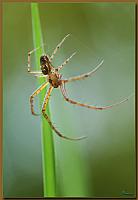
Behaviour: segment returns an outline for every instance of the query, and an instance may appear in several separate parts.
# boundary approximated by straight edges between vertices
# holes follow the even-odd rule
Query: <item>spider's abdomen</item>
[[[40,57],[40,61],[41,69],[43,74],[46,75],[49,73],[50,69],[50,63],[49,59],[47,55],[43,55]]]
[[[49,59],[47,55],[42,55],[40,58],[40,65],[45,65],[48,61],[49,63]]]
[[[55,74],[50,74],[49,77],[49,82],[54,88],[58,88],[61,82],[57,75]]]

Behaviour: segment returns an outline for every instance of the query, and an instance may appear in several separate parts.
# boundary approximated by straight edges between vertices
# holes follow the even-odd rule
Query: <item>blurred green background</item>
[[[40,18],[44,42],[46,45],[47,53],[50,53],[66,34],[71,33],[71,36],[66,41],[61,49],[54,58],[53,64],[57,66],[75,51],[77,51],[77,53],[62,71],[64,77],[66,78],[87,72],[93,69],[95,65],[104,59],[104,63],[102,67],[93,77],[81,81],[68,84],[67,89],[69,96],[73,99],[86,103],[97,105],[105,105],[114,103],[135,92],[135,3],[39,3]],[[103,111],[95,111],[75,106],[65,102],[59,90],[55,89],[51,97],[50,103],[50,107],[52,119],[58,129],[67,136],[74,137],[85,135],[89,137],[85,140],[74,142],[66,141],[54,135],[56,161],[56,184],[57,196],[94,197],[131,197],[135,195],[135,137],[134,96],[127,102],[117,107]],[[40,118],[32,116],[30,112],[29,95],[37,88],[37,82],[36,78],[27,73],[27,55],[28,51],[33,49],[33,44],[30,3],[3,3],[3,94],[3,188],[5,197],[43,197],[43,190],[41,140],[41,127]],[[35,59],[32,55],[32,66],[35,66]],[[123,191],[130,193],[130,195],[123,195]],[[36,99],[36,108],[38,103]]]

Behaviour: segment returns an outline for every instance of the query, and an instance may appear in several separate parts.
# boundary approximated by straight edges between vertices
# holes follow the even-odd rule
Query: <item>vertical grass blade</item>
[[[54,197],[56,196],[55,187],[56,180],[55,173],[55,164],[54,145],[52,131],[48,124],[46,120],[42,117],[41,127],[42,135],[42,150],[43,170],[43,177],[44,193],[44,197]],[[43,42],[41,28],[39,16],[38,4],[36,3],[31,3],[32,23],[33,36],[34,48],[39,47],[41,46]],[[36,64],[37,68],[34,70],[40,70],[40,57],[44,51],[44,49],[42,48],[38,49],[35,54],[36,60]],[[40,97],[40,103],[42,104],[46,91],[47,90],[45,90],[41,92]],[[42,78],[39,79],[41,80],[38,80],[39,85],[43,83],[46,80]],[[47,108],[47,114],[50,115],[49,108]]]

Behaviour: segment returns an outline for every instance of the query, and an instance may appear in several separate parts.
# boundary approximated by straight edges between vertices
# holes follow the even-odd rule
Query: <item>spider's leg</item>
[[[63,83],[63,88],[65,92],[66,97],[67,95],[67,91],[66,90],[65,83]]]
[[[65,83],[69,82],[83,79],[88,77],[95,73],[101,66],[103,64],[104,60],[102,60],[93,70],[89,72],[78,76],[72,77],[68,79],[67,79],[61,81]]]
[[[103,106],[96,106],[84,104],[73,100],[68,98],[64,90],[63,85],[61,85],[60,88],[63,96],[66,101],[72,104],[73,104],[84,107],[95,110],[102,110],[109,109],[113,107],[123,103],[127,101],[128,101],[128,100],[130,96],[126,98],[119,102],[115,103],[111,105]]]
[[[76,53],[75,51],[73,54],[62,63],[63,64],[58,67],[58,69],[57,67],[58,71],[62,69],[64,65],[66,65],[69,61]]]
[[[62,40],[56,47],[53,52],[50,58],[50,63],[54,57],[54,56],[57,52],[58,50],[66,39],[70,34],[69,34],[65,36]]]
[[[46,94],[43,102],[42,109],[42,113],[46,111],[47,104],[49,100],[51,92],[52,92],[53,88],[54,87],[50,85],[50,86],[47,93]]]
[[[50,82],[46,82],[42,84],[30,97],[31,113],[32,113],[32,114],[37,116],[41,114],[36,114],[34,111],[33,101],[34,97],[40,93],[49,83]]]
[[[38,49],[42,48],[42,46],[46,45],[44,44],[42,45],[41,46],[36,48],[31,51],[28,52],[28,72],[34,74],[42,74],[42,72],[40,71],[31,71],[31,54],[38,50]]]
[[[52,92],[53,88],[51,85],[45,97],[42,108],[42,113],[44,117],[47,121],[52,129],[53,129],[56,134],[62,138],[70,140],[80,140],[86,138],[85,136],[77,138],[72,138],[62,135],[56,128],[52,123],[50,119],[46,113],[45,114],[47,104],[49,100],[51,92]]]
[[[29,71],[29,73],[34,75],[35,76],[39,76],[39,77],[43,76],[43,75],[42,71]]]
[[[38,78],[45,77],[46,79],[47,75],[34,73],[34,76]]]

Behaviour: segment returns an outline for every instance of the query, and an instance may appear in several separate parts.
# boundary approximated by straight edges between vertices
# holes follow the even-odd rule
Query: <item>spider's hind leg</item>
[[[36,116],[41,115],[36,113],[35,114],[33,102],[35,96],[39,94],[49,83],[50,82],[46,82],[42,84],[30,97],[31,113]]]
[[[62,135],[56,128],[52,123],[50,119],[46,113],[45,113],[48,101],[49,101],[50,95],[53,89],[53,88],[51,85],[45,97],[42,108],[42,113],[45,119],[46,119],[50,126],[59,137],[70,140],[80,140],[86,138],[85,136],[77,138],[72,138]]]
[[[62,135],[56,128],[52,123],[50,119],[46,113],[44,112],[43,111],[43,115],[49,124],[50,126],[58,136],[64,139],[71,140],[80,140],[86,138],[86,136],[84,136],[76,138],[72,138]]]
[[[117,106],[127,101],[129,101],[127,100],[131,97],[130,96],[126,98],[125,97],[122,101],[112,104],[113,105],[101,106],[97,106],[85,104],[75,101],[69,98],[68,97],[64,88],[62,84],[60,87],[60,89],[65,100],[70,103],[73,104],[83,107],[84,107],[95,110],[104,110],[109,109],[115,106]]]

